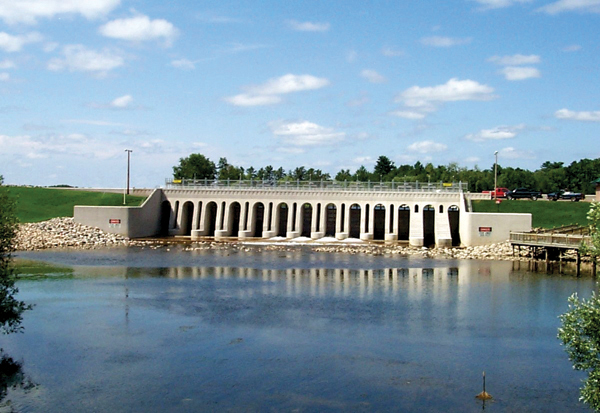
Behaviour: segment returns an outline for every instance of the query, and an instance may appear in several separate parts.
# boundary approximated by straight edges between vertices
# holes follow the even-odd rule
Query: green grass
[[[24,187],[10,186],[8,189],[10,195],[16,198],[17,206],[17,217],[21,223],[39,222],[58,217],[73,217],[74,205],[113,206],[123,206],[123,194],[113,193],[91,192],[87,191],[33,187]],[[127,206],[139,206],[145,199],[145,197],[133,196],[129,195],[127,198]]]
[[[474,200],[472,203],[474,212],[490,212],[513,213],[532,213],[532,226],[535,228],[552,228],[561,226],[578,224],[583,226],[587,225],[587,213],[591,204],[587,202],[576,202],[562,201],[552,202],[548,201],[512,200],[503,200],[499,206],[493,200]]]

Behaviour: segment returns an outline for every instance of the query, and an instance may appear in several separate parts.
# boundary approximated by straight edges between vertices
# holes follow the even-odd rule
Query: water
[[[19,283],[20,298],[36,307],[25,314],[24,333],[1,337],[3,351],[22,363],[22,371],[34,386],[11,388],[2,403],[4,409],[28,412],[130,411],[134,412],[244,411],[399,411],[414,412],[525,411],[589,411],[578,400],[582,374],[574,371],[556,336],[560,315],[568,308],[567,299],[574,291],[587,298],[597,285],[591,278],[529,273],[508,262],[460,261],[312,252],[309,248],[294,248],[287,251],[222,249],[190,251],[176,246],[154,250],[138,248],[91,251],[55,251],[18,254],[24,277]],[[484,405],[473,397],[482,390],[482,372],[486,370],[487,390],[495,399]]]

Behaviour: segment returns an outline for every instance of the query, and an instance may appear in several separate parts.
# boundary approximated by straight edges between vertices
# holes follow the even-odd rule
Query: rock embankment
[[[82,225],[74,222],[73,218],[57,218],[38,223],[20,224],[16,239],[16,250],[21,251],[28,251],[55,248],[67,248],[88,249],[111,246],[150,246],[157,248],[182,242],[186,243],[185,249],[219,249],[228,248],[236,250],[259,252],[263,250],[290,250],[303,246],[309,246],[318,252],[342,253],[372,255],[403,255],[420,256],[426,258],[472,259],[495,260],[513,260],[526,259],[522,256],[514,256],[512,248],[508,242],[490,245],[464,248],[440,248],[428,249],[389,244],[378,244],[370,243],[350,244],[334,243],[324,244],[317,242],[297,243],[291,246],[289,242],[274,241],[267,244],[263,241],[259,242],[237,242],[193,241],[171,240],[167,241],[155,240],[130,240],[125,237],[105,232],[99,229]]]
[[[17,251],[27,251],[54,248],[73,247],[85,249],[108,246],[121,245],[127,245],[128,239],[118,235],[107,233],[99,229],[82,225],[74,222],[73,218],[57,218],[37,223],[20,224],[17,234],[15,246]]]

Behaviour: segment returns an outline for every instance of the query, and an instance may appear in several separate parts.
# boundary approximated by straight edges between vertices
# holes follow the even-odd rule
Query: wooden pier
[[[533,232],[511,232],[509,240],[513,248],[513,256],[517,247],[519,255],[521,255],[521,248],[524,247],[528,249],[532,259],[538,257],[543,256],[547,264],[551,261],[562,261],[563,257],[563,253],[570,250],[575,251],[576,257],[576,261],[577,275],[580,276],[581,256],[580,250],[582,245],[592,242],[589,233],[589,228],[575,225],[561,227],[543,231]],[[595,262],[592,262],[592,272],[595,277],[596,269]]]

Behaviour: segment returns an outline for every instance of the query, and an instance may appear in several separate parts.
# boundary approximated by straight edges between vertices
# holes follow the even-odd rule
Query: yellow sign
[[[172,182],[175,184],[181,184],[182,182],[182,180],[180,179],[174,179]]]
[[[452,183],[443,183],[443,187],[451,187],[452,185]]]

